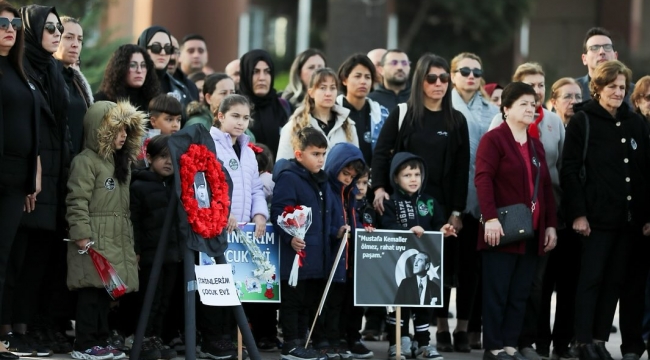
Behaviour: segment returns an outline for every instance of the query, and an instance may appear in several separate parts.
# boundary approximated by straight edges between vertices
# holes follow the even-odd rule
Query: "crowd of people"
[[[18,8],[0,0],[0,229],[0,360],[68,353],[77,360],[125,359],[147,287],[156,288],[140,359],[172,359],[183,351],[183,236],[172,223],[159,282],[148,283],[173,190],[175,166],[167,143],[176,131],[193,126],[205,127],[215,144],[216,155],[231,182],[228,220],[221,237],[241,223],[254,223],[256,236],[263,236],[268,222],[274,224],[283,260],[307,248],[296,286],[289,286],[290,260],[280,263],[281,304],[246,303],[244,307],[259,350],[280,351],[282,360],[368,359],[374,356],[364,343],[388,333],[387,359],[443,359],[441,353],[483,351],[484,360],[613,360],[606,347],[618,303],[623,360],[638,360],[645,351],[649,319],[646,301],[650,263],[650,93],[650,75],[632,83],[632,71],[618,59],[609,32],[597,27],[587,31],[581,56],[588,73],[580,78],[564,77],[553,83],[547,103],[543,66],[532,61],[519,65],[508,84],[487,83],[480,56],[465,51],[450,61],[428,52],[413,67],[406,51],[377,49],[365,54],[352,54],[335,70],[329,67],[324,52],[311,48],[298,55],[290,68],[289,85],[280,93],[275,88],[277,70],[267,50],[251,50],[216,74],[208,65],[208,50],[203,36],[193,33],[178,40],[163,26],[150,26],[133,43],[120,46],[110,57],[100,87],[93,91],[84,77],[80,61],[84,30],[77,19],[60,15],[54,7],[35,5]],[[424,231],[442,231],[444,238],[444,277],[423,282],[429,290],[440,289],[444,294],[441,306],[404,308],[401,324],[384,308],[354,307],[354,255],[348,252],[336,263],[334,256],[342,241],[353,245],[355,229],[409,230],[419,237]],[[231,308],[197,305],[200,358],[226,360],[238,357]],[[87,252],[93,248],[112,263],[129,292],[117,301],[111,300]],[[289,236],[272,220],[296,204],[312,207],[312,224],[303,239]],[[335,279],[309,345],[305,340],[331,269]],[[450,291],[456,287],[456,326],[452,332],[448,323]],[[414,255],[414,269],[424,269],[432,262],[428,253]],[[557,293],[554,325],[551,329],[551,295]],[[74,341],[67,337],[74,319]],[[423,294],[412,303],[427,303]],[[435,325],[435,342],[428,331]],[[409,335],[410,318],[416,331]]]

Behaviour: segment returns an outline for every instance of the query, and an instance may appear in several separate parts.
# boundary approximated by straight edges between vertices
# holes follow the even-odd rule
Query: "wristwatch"
[[[461,212],[457,211],[452,211],[451,215],[455,217],[460,218],[461,216]]]

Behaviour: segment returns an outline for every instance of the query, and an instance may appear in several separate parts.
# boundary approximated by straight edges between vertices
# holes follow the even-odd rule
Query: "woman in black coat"
[[[650,143],[650,130],[640,115],[636,114],[624,100],[631,78],[631,71],[619,61],[609,61],[598,65],[590,84],[592,99],[574,106],[575,113],[567,128],[562,160],[561,179],[566,220],[583,239],[580,272],[576,294],[575,336],[580,348],[580,358],[584,360],[612,359],[605,346],[620,295],[621,301],[621,331],[623,335],[623,355],[642,354],[645,348],[641,335],[641,322],[643,311],[644,286],[648,271],[647,253],[650,240],[646,238],[650,233]],[[628,277],[637,274],[638,284],[631,284]],[[588,151],[583,159],[584,148]],[[583,166],[585,176],[581,176]]]
[[[24,341],[27,346],[17,353],[21,354],[34,352],[41,357],[53,353],[52,349],[24,338],[27,331],[27,324],[33,324],[32,320],[38,315],[33,309],[46,309],[39,304],[40,292],[53,293],[52,281],[43,281],[48,271],[48,261],[64,261],[64,245],[60,239],[65,238],[64,201],[68,169],[71,159],[71,147],[67,121],[68,89],[62,74],[62,65],[51,56],[58,48],[63,29],[55,8],[37,5],[30,5],[20,9],[25,31],[25,56],[23,61],[26,75],[38,91],[42,106],[37,110],[40,116],[39,131],[39,153],[42,163],[42,191],[34,209],[23,216],[11,251],[13,264],[7,275],[7,282],[3,296],[2,333],[12,332],[14,343]],[[43,283],[51,285],[44,288],[33,285]],[[47,306],[45,316],[51,315]]]
[[[389,170],[392,154],[402,151],[410,152],[424,159],[428,175],[424,182],[422,191],[439,202],[448,223],[452,224],[457,232],[462,230],[461,212],[465,209],[468,189],[469,165],[470,156],[468,126],[464,116],[452,106],[452,88],[449,63],[439,55],[425,54],[418,61],[413,78],[410,97],[403,115],[403,121],[400,120],[401,106],[396,107],[387,118],[378,137],[372,160],[371,175],[375,198],[373,203],[379,214],[383,213],[383,201],[389,199],[390,183]],[[445,252],[444,267],[444,306],[448,307],[451,289],[451,268],[455,262],[450,252]],[[439,343],[451,343],[450,333],[439,329],[436,337]],[[448,315],[436,308],[436,317],[440,318]],[[445,247],[452,246],[448,242],[457,240],[445,238]]]
[[[18,10],[5,1],[0,1],[0,24],[7,28],[0,28],[0,128],[2,132],[0,136],[0,228],[2,232],[0,239],[0,299],[7,284],[9,266],[13,265],[14,259],[11,255],[12,246],[24,210],[31,211],[40,192],[40,182],[38,150],[39,139],[38,138],[40,98],[33,84],[28,80],[23,67],[24,38],[23,25]],[[14,337],[5,333],[0,335],[0,360],[18,359],[17,355],[13,353],[20,349],[16,346]],[[7,311],[0,302],[0,313]]]

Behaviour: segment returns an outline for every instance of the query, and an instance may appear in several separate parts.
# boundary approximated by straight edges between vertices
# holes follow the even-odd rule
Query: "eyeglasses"
[[[588,46],[588,50],[592,52],[598,52],[601,47],[605,52],[609,52],[613,51],[613,45],[611,44],[603,44],[601,45],[594,45]]]
[[[60,31],[58,32],[62,34],[63,34],[64,30],[64,26],[60,23],[57,23],[55,24],[51,22],[46,22],[43,28],[51,34],[55,34],[56,30]]]
[[[0,29],[6,31],[7,31],[10,25],[12,26],[14,30],[19,31],[22,27],[22,19],[20,18],[15,18],[11,20],[5,17],[0,17]]]
[[[468,77],[472,72],[476,78],[478,78],[482,77],[482,70],[478,68],[475,68],[463,67],[455,71],[460,73],[463,77]]]
[[[129,69],[133,71],[137,71],[139,69],[143,71],[147,71],[146,62],[143,62],[139,64],[136,62],[130,62],[129,65]]]
[[[411,62],[407,60],[393,60],[386,63],[389,64],[393,66],[397,66],[399,64],[406,67],[406,66],[410,66]]]
[[[173,53],[175,49],[171,44],[167,44],[163,46],[159,43],[157,42],[145,47],[149,50],[154,54],[158,54],[157,55],[161,54],[164,49],[165,53],[165,54],[169,55]]]
[[[562,100],[566,100],[569,101],[573,99],[574,99],[578,102],[581,102],[582,100],[582,95],[577,93],[573,94],[571,93],[567,93],[562,96]]]
[[[429,84],[435,84],[438,80],[439,79],[441,83],[448,83],[448,82],[450,78],[450,74],[448,73],[443,73],[439,74],[427,74],[425,78],[426,82]]]

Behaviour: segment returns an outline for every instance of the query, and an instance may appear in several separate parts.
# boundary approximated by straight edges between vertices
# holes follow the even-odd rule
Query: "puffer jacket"
[[[282,214],[286,206],[304,205],[311,208],[312,214],[312,222],[306,233],[304,240],[306,244],[305,252],[306,256],[303,260],[303,264],[298,273],[299,280],[326,278],[332,262],[331,245],[334,236],[330,236],[329,231],[331,224],[332,194],[327,181],[327,176],[323,170],[316,174],[311,173],[294,159],[290,160],[282,159],[275,164],[273,172],[273,179],[275,183],[271,209],[271,220],[274,225],[274,229],[280,240],[280,248],[281,258],[287,260],[280,263],[280,280],[288,280],[296,252],[291,245],[292,236],[286,233],[277,223],[278,216]]]
[[[356,186],[356,182],[359,174],[355,177],[351,184],[346,186],[337,179],[339,173],[352,162],[356,160],[364,161],[363,155],[360,149],[351,144],[343,143],[339,143],[332,148],[325,171],[328,176],[328,181],[333,194],[332,207],[332,221],[330,233],[337,234],[342,225],[349,225],[351,229],[348,235],[346,248],[338,262],[335,264],[336,270],[333,281],[338,282],[345,282],[347,277],[352,277],[354,268],[353,263],[354,249],[355,229],[363,226],[356,212],[356,197],[358,190]],[[341,241],[338,239],[332,242],[331,249],[333,255],[337,254]]]
[[[133,231],[129,210],[130,198],[129,188],[130,174],[123,185],[115,177],[114,147],[113,143],[120,128],[126,127],[127,138],[123,148],[128,153],[130,158],[134,160],[140,150],[140,146],[145,130],[145,114],[127,102],[116,103],[101,101],[91,106],[84,117],[84,150],[73,159],[68,184],[68,193],[66,198],[67,212],[66,217],[69,227],[70,240],[90,239],[95,242],[93,248],[102,255],[113,265],[121,279],[126,283],[129,292],[137,291],[139,285]],[[67,254],[67,284],[70,289],[75,289],[92,287],[99,288],[104,287],[89,255],[78,253],[79,247],[73,242],[69,242]]]
[[[131,219],[133,224],[135,252],[140,255],[140,264],[152,265],[161,236],[170,199],[173,194],[173,177],[162,178],[148,168],[140,170],[133,170],[130,188],[130,203]],[[178,262],[182,259],[178,233],[176,222],[174,222],[169,232],[164,260],[166,264]]]
[[[332,111],[336,113],[336,117],[335,124],[329,134],[325,134],[318,124],[318,120],[310,115],[310,125],[314,128],[322,132],[326,136],[329,145],[327,149],[331,149],[336,143],[347,142],[359,147],[358,138],[354,121],[348,117],[350,111],[339,105],[334,105]],[[276,157],[276,161],[280,159],[290,159],[294,157],[294,151],[291,143],[291,139],[294,133],[294,128],[296,117],[302,114],[304,106],[300,106],[294,113],[287,123],[281,130],[278,151]],[[351,141],[348,141],[345,130],[342,126],[347,122],[351,135]]]
[[[190,126],[196,124],[201,124],[209,131],[214,121],[214,117],[210,110],[208,106],[198,101],[194,101],[189,103],[186,109],[188,120],[184,126]]]
[[[214,141],[218,159],[223,162],[223,167],[228,171],[233,183],[233,190],[231,200],[231,214],[240,222],[250,222],[255,215],[260,214],[269,219],[268,209],[262,183],[260,179],[256,157],[252,149],[248,146],[249,142],[249,137],[244,134],[240,135],[237,140],[241,148],[241,159],[238,158],[233,148],[231,135],[226,133],[215,127],[210,128],[210,134]]]

